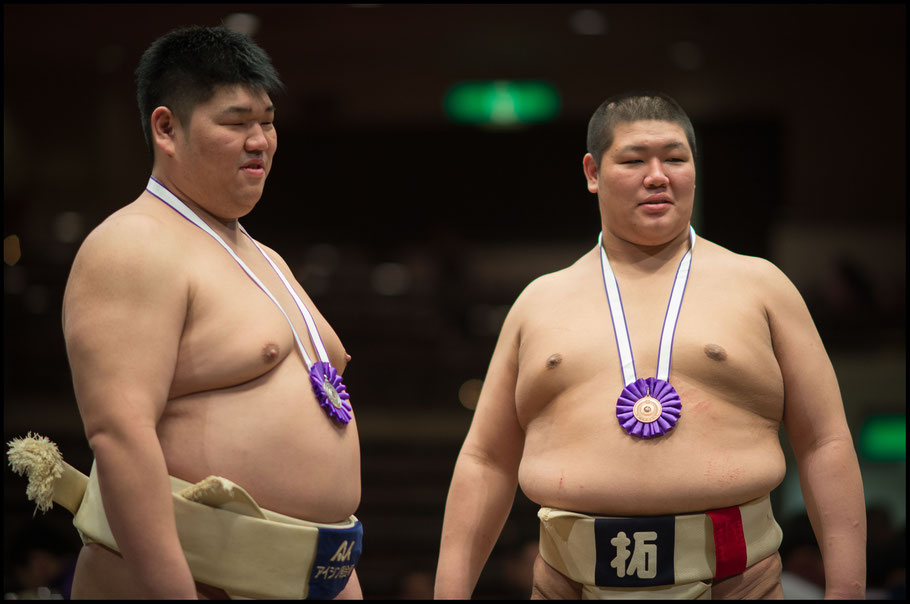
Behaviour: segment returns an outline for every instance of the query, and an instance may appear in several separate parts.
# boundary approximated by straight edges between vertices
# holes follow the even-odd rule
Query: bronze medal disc
[[[342,402],[335,388],[326,380],[323,385],[327,397],[332,405],[336,408],[342,408]]]
[[[656,399],[650,396],[645,396],[637,401],[633,408],[633,415],[639,422],[646,423],[651,423],[657,420],[662,415],[662,406]]]

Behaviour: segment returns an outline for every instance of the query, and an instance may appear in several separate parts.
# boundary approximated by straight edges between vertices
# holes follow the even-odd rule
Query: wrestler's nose
[[[644,180],[644,185],[649,188],[665,186],[669,183],[669,179],[664,172],[662,164],[659,158],[653,158],[647,163],[648,170]]]
[[[258,124],[255,124],[252,131],[246,140],[246,149],[252,151],[262,150],[263,151],[268,149],[269,143],[268,139],[262,126]]]

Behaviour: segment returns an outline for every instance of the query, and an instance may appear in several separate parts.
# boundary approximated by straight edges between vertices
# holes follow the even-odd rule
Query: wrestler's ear
[[[583,167],[587,182],[587,187],[590,193],[598,193],[598,177],[599,169],[593,157],[589,152],[583,157]]]
[[[164,106],[159,106],[152,113],[150,119],[152,141],[155,147],[159,148],[167,156],[173,157],[176,150],[176,131],[178,127],[177,119],[174,113],[168,108]]]

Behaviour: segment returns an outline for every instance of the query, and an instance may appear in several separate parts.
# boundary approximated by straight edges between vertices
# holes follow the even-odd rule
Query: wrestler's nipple
[[[709,343],[704,346],[704,352],[708,358],[717,361],[724,361],[727,357],[727,353],[725,349],[721,346],[717,344]]]
[[[265,345],[262,351],[262,356],[264,360],[267,364],[273,363],[279,356],[280,352],[280,348],[278,344],[270,342]]]

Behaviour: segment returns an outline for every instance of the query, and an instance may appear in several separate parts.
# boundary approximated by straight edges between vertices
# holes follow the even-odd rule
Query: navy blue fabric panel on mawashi
[[[347,529],[319,529],[317,552],[309,582],[307,599],[327,600],[333,599],[343,590],[352,574],[361,554],[363,529],[359,520],[355,526]]]
[[[644,587],[674,584],[674,565],[675,516],[659,516],[657,517],[625,518],[617,519],[595,518],[595,542],[596,546],[595,585],[603,587]]]

